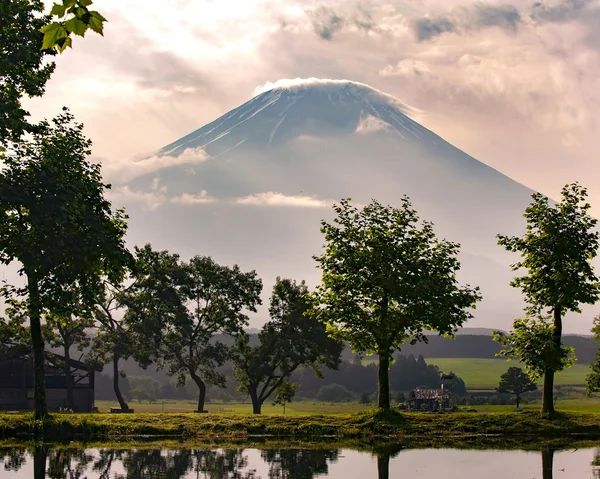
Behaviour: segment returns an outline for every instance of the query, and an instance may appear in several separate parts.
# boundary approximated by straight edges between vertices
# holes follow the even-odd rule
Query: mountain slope
[[[344,81],[309,80],[264,92],[218,119],[161,149],[156,155],[138,163],[138,175],[116,190],[127,203],[131,218],[130,242],[137,244],[148,241],[186,256],[197,254],[211,255],[218,261],[256,269],[265,281],[265,300],[276,275],[304,278],[314,285],[320,278],[311,257],[322,245],[318,221],[332,218],[331,203],[347,196],[363,204],[374,198],[385,203],[396,204],[404,193],[409,196],[422,218],[435,222],[437,233],[463,245],[461,280],[481,286],[485,298],[471,326],[506,328],[521,309],[520,295],[507,285],[512,275],[507,264],[514,259],[496,245],[495,234],[518,234],[524,226],[522,215],[533,191],[464,153],[410,118],[411,109],[392,97],[362,84]]]

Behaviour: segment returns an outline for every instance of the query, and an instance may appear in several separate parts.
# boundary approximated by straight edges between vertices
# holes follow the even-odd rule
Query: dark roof
[[[410,399],[437,399],[443,397],[448,397],[450,394],[448,390],[436,389],[416,389],[412,391]]]

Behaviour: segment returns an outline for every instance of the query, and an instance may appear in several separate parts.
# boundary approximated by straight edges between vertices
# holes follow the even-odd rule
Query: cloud
[[[558,3],[550,6],[545,3],[537,2],[533,6],[531,16],[532,19],[544,22],[553,22],[557,23],[569,21],[579,18],[585,9],[594,3],[596,3],[596,0],[562,0]]]
[[[430,17],[424,17],[413,20],[412,27],[418,41],[425,41],[446,33],[463,33],[481,30],[487,28],[496,27],[513,32],[517,30],[518,26],[522,21],[521,15],[515,6],[509,5],[477,4],[467,7],[458,7],[447,14]]]
[[[154,211],[166,204],[175,204],[189,206],[203,204],[211,204],[216,202],[216,199],[210,196],[207,191],[203,190],[197,194],[193,194],[185,193],[181,195],[172,197],[167,196],[165,187],[159,188],[154,188],[150,191],[146,191],[132,190],[129,186],[125,185],[114,188],[108,191],[107,196],[117,207],[125,206],[133,204],[140,204],[145,211]]]
[[[334,34],[340,31],[346,25],[346,20],[342,17],[338,15],[330,8],[322,6],[314,10],[307,10],[307,14],[311,20],[313,29],[318,36],[325,40],[332,40]]]
[[[179,165],[196,165],[207,161],[210,157],[202,148],[189,148],[184,150],[179,156],[161,155],[155,155],[141,159],[130,161],[126,163],[110,163],[103,165],[103,170],[104,174],[108,180],[120,183],[125,183],[137,177],[160,170],[167,167]]]
[[[447,32],[454,32],[456,29],[454,22],[447,18],[443,17],[437,17],[433,18],[425,17],[413,21],[412,26],[418,40],[421,41],[429,40],[434,37]]]
[[[367,115],[366,117],[362,118],[355,132],[358,134],[365,134],[376,133],[374,132],[389,130],[390,126],[382,120],[371,115]]]
[[[195,195],[185,193],[180,196],[169,199],[171,203],[175,203],[185,205],[208,204],[216,202],[215,198],[209,196],[207,190],[202,190],[199,194]]]
[[[237,204],[245,205],[285,207],[314,208],[326,208],[331,206],[335,202],[332,200],[323,200],[308,196],[287,196],[281,193],[275,192],[265,192],[236,199]]]

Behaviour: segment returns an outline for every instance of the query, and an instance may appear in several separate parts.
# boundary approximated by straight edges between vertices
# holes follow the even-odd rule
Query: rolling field
[[[501,358],[494,359],[470,358],[425,358],[427,364],[437,365],[442,371],[447,372],[451,371],[464,380],[468,390],[472,391],[493,389],[497,387],[501,376],[510,367],[518,367],[525,368],[516,360],[507,361]],[[555,385],[569,385],[584,386],[586,377],[590,370],[589,365],[585,364],[577,364],[572,367],[564,371],[557,374],[555,378]],[[362,362],[366,364],[377,361],[373,359],[366,359]],[[538,382],[541,386],[542,381]]]
[[[468,390],[491,389],[497,387],[501,376],[509,367],[524,367],[518,362],[513,360],[509,361],[501,359],[457,358],[432,358],[426,360],[428,364],[436,364],[443,372],[448,372],[452,371],[464,380]],[[585,385],[585,377],[590,371],[589,365],[577,364],[572,367],[556,375],[555,380],[555,385],[576,385],[581,386]]]

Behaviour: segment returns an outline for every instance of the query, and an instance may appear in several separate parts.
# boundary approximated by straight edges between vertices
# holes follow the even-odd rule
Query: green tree
[[[55,356],[50,356],[57,367],[63,368],[66,380],[66,390],[67,408],[73,411],[75,410],[74,401],[74,380],[71,357],[71,348],[76,345],[80,352],[90,344],[90,337],[87,333],[94,324],[92,318],[80,318],[72,315],[59,317],[51,314],[45,315],[45,323],[42,328],[44,338],[49,345],[63,350],[63,358],[57,361]]]
[[[90,10],[87,8],[93,4],[92,0],[63,0],[62,3],[54,3],[51,10],[50,15],[59,19],[40,28],[40,32],[44,33],[43,40],[42,49],[46,50],[55,49],[61,53],[68,47],[72,47],[72,40],[71,33],[83,37],[88,30],[92,30],[103,36],[104,23],[108,21],[98,12]]]
[[[359,402],[360,404],[367,405],[371,403],[371,399],[368,393],[367,392],[363,392],[360,397]]]
[[[580,312],[580,304],[594,304],[600,296],[600,287],[591,262],[597,256],[600,234],[594,229],[598,221],[589,214],[590,205],[587,201],[587,190],[575,183],[563,187],[561,202],[552,205],[547,197],[538,193],[532,195],[533,201],[526,209],[524,216],[527,223],[526,233],[521,237],[510,237],[498,235],[498,243],[508,251],[521,254],[522,259],[511,266],[512,271],[527,270],[526,274],[513,280],[510,285],[521,289],[528,304],[527,311],[528,317],[539,317],[539,321],[529,322],[530,326],[541,329],[551,328],[553,347],[544,343],[545,359],[542,413],[550,415],[554,414],[553,390],[555,373],[571,363],[567,360],[569,355],[562,346],[562,318],[567,311]],[[512,353],[538,354],[533,348],[517,347]],[[529,332],[525,331],[523,320],[518,320],[520,328],[513,333],[532,337]],[[519,356],[526,364],[538,359]],[[552,316],[552,323],[548,324],[545,314]],[[504,335],[499,334],[500,343],[507,341]],[[513,344],[519,344],[519,338],[515,338]]]
[[[376,201],[360,210],[350,205],[349,200],[342,200],[340,205],[333,206],[338,216],[333,223],[322,222],[321,230],[327,243],[325,253],[315,258],[322,270],[322,284],[314,295],[315,301],[319,306],[315,311],[316,316],[329,325],[330,334],[337,339],[348,341],[355,351],[379,354],[378,389],[378,407],[386,409],[390,408],[389,387],[389,368],[392,355],[407,339],[411,344],[426,340],[425,331],[432,330],[445,335],[452,335],[471,315],[468,309],[474,307],[480,296],[477,288],[459,286],[455,275],[461,265],[456,257],[460,245],[436,237],[431,223],[420,221],[408,198],[404,197],[399,208],[384,206]]]
[[[275,397],[272,405],[283,405],[283,414],[285,415],[286,408],[286,404],[292,402],[297,390],[299,385],[295,383],[291,383],[287,381],[285,381],[277,388]]]
[[[44,345],[41,328],[41,315],[51,312],[58,316],[77,314],[83,316],[93,308],[97,299],[102,293],[103,277],[119,283],[131,256],[125,248],[126,217],[121,210],[113,211],[111,203],[104,197],[105,191],[111,186],[103,183],[99,165],[90,163],[87,158],[90,153],[91,142],[84,137],[81,124],[73,124],[74,117],[66,110],[50,123],[44,120],[32,138],[14,145],[7,151],[0,154],[0,160],[5,166],[0,172],[0,263],[7,264],[17,261],[21,265],[20,274],[26,276],[26,285],[14,290],[15,295],[26,299],[34,360],[35,394],[35,417],[47,416],[44,367]],[[72,311],[73,305],[78,305],[79,311]]]
[[[586,376],[587,394],[589,395],[600,390],[600,349],[599,349],[596,356],[595,360],[590,364],[591,372]],[[593,334],[595,342],[600,342],[600,315],[597,315],[593,320],[593,326],[591,331]]]
[[[137,325],[137,332],[146,335],[155,348],[155,359],[159,365],[168,364],[168,373],[177,377],[179,386],[184,385],[188,374],[198,387],[198,412],[204,411],[207,384],[221,387],[225,386],[225,376],[216,370],[230,357],[229,347],[213,338],[218,334],[233,336],[243,334],[243,327],[249,323],[246,311],[255,311],[260,302],[262,283],[254,271],[243,273],[238,266],[229,267],[219,265],[209,257],[196,256],[187,263],[180,262],[179,256],[166,251],[156,252],[148,245],[143,248],[136,248],[137,262],[134,272],[134,282],[126,296],[127,320]]]
[[[131,389],[128,394],[131,399],[135,399],[139,402],[146,400],[150,402],[155,402],[158,398],[160,390],[160,382],[150,376],[131,376],[128,378]]]
[[[310,307],[308,300],[308,290],[304,282],[299,284],[289,279],[282,279],[278,277],[271,297],[269,309],[271,320],[264,325],[258,336],[259,342],[258,346],[252,346],[247,335],[239,336],[233,352],[235,377],[239,380],[239,390],[246,392],[250,396],[255,414],[260,414],[262,405],[300,366],[307,366],[314,370],[318,377],[322,377],[320,367],[324,366],[333,369],[337,369],[343,347],[341,342],[328,337],[325,326],[321,321],[305,316]]]
[[[34,131],[35,127],[26,120],[29,114],[22,106],[21,100],[25,97],[38,97],[43,95],[45,85],[55,68],[55,63],[47,61],[47,56],[55,53],[49,50],[41,50],[44,35],[38,30],[49,24],[50,18],[41,14],[45,5],[42,0],[0,0],[0,82],[0,147],[6,147],[9,141],[18,141],[24,133]]]
[[[122,300],[128,289],[121,285],[115,286],[106,283],[104,295],[98,302],[94,314],[98,327],[97,335],[93,338],[93,356],[103,364],[112,363],[113,389],[122,411],[128,411],[129,407],[120,389],[120,378],[126,378],[125,372],[120,369],[120,361],[132,358],[144,369],[151,364],[152,345],[147,341],[146,335],[137,333],[134,326],[127,321],[127,316],[123,314],[123,307]]]
[[[522,394],[528,392],[537,390],[537,386],[530,376],[524,372],[521,368],[515,367],[510,367],[501,377],[499,385],[497,389],[499,393],[515,394],[516,402],[516,406],[518,409],[521,401]]]
[[[354,396],[351,391],[339,384],[335,383],[323,386],[317,393],[317,399],[321,401],[328,402],[341,402],[350,400],[354,398]]]

